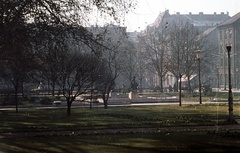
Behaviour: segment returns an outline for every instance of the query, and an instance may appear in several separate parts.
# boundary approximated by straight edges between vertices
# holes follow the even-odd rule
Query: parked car
[[[56,106],[61,105],[61,101],[53,101],[53,105],[58,105]]]

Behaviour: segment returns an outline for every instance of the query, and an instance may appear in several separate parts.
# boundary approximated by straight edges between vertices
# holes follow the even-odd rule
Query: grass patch
[[[5,152],[94,152],[129,152],[136,153],[146,152],[150,153],[161,152],[183,152],[187,151],[198,152],[203,152],[209,149],[213,152],[235,151],[239,149],[240,134],[238,130],[232,131],[216,131],[212,132],[199,130],[193,131],[155,131],[135,132],[133,128],[156,128],[181,127],[204,126],[209,125],[216,126],[228,117],[228,104],[212,104],[210,105],[184,105],[180,107],[176,105],[160,106],[123,107],[115,107],[107,109],[94,109],[90,110],[86,108],[82,108],[72,109],[72,116],[68,117],[66,113],[66,109],[48,109],[44,110],[32,109],[20,109],[18,115],[14,111],[0,111],[0,119],[1,123],[0,130],[0,135],[3,133],[21,133],[23,136],[14,137],[0,138],[0,151]],[[134,131],[128,133],[124,133],[86,134],[78,134],[77,133],[71,135],[67,134],[53,134],[57,131],[74,131],[81,131],[89,129],[99,130],[104,129],[122,129],[128,128]],[[48,132],[51,131],[54,133],[37,136],[25,136],[24,133],[35,132]],[[240,118],[240,108],[238,104],[234,104],[234,114],[236,118]]]
[[[29,131],[39,130],[54,129],[79,128],[77,129],[86,128],[114,128],[151,127],[174,126],[184,126],[207,125],[214,125],[219,124],[222,120],[227,118],[228,110],[227,104],[222,104],[220,105],[184,105],[180,107],[176,105],[164,106],[153,106],[131,107],[119,107],[107,109],[96,109],[90,110],[86,108],[72,109],[72,116],[68,117],[66,114],[66,109],[54,109],[40,110],[34,109],[22,110],[17,114],[13,111],[0,111],[0,118],[2,125],[0,128],[0,132],[9,131]],[[240,110],[239,105],[234,105],[234,113],[238,119]]]
[[[206,132],[177,132],[167,133],[162,132],[158,133],[144,133],[132,134],[110,135],[73,136],[47,137],[23,138],[5,139],[4,142],[0,142],[1,151],[6,152],[48,152],[61,153],[59,152],[94,153],[96,152],[101,153],[117,153],[121,152],[130,153],[148,153],[171,152],[238,152],[240,149],[239,142],[239,138],[230,138],[226,137],[216,134],[210,134]]]
[[[217,99],[218,100],[227,100],[228,98],[228,92],[227,90],[224,92],[211,92],[205,93],[207,94],[202,93],[202,100],[203,102],[212,101]],[[144,97],[179,97],[179,93],[177,92],[162,93],[158,92],[150,92],[152,93],[146,93],[141,95]],[[199,101],[199,93],[191,93],[183,92],[182,95],[182,100],[185,101],[190,101],[194,102]],[[240,93],[238,92],[233,92],[233,97],[234,101],[240,101]]]

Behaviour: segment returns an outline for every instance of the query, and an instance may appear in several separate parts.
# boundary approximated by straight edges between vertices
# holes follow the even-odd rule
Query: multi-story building
[[[218,14],[215,12],[212,14],[204,14],[203,12],[199,12],[199,14],[192,14],[191,12],[188,14],[181,14],[178,12],[175,14],[169,14],[169,12],[167,9],[165,12],[161,12],[153,23],[149,25],[148,26],[146,30],[148,30],[153,31],[150,29],[159,29],[163,28],[165,29],[172,25],[176,24],[179,26],[180,26],[184,23],[188,22],[192,24],[194,26],[198,27],[198,29],[202,32],[209,28],[217,26],[223,22],[224,21],[230,18],[228,11],[227,13],[220,12],[222,13]]]
[[[240,46],[240,12],[235,15],[224,22],[217,26],[218,36],[219,43],[218,44],[219,48],[218,59],[218,64],[217,66],[218,70],[218,74],[217,78],[219,83],[219,87],[225,90],[228,86],[228,63],[226,46],[231,46],[231,70],[232,78],[231,76],[232,82],[231,80],[233,88],[239,88],[240,86],[240,78],[239,80],[240,74]]]
[[[215,12],[212,14],[203,14],[205,13],[201,12],[198,14],[192,14],[191,12],[188,14],[181,14],[178,12],[175,14],[169,14],[169,13],[168,9],[164,12],[160,13],[156,20],[152,24],[148,25],[142,35],[146,35],[155,34],[155,36],[158,40],[162,39],[159,37],[165,38],[163,37],[168,37],[168,33],[174,28],[172,27],[180,27],[187,23],[189,24],[189,28],[191,26],[198,28],[199,36],[204,37],[210,41],[214,45],[218,46],[217,30],[216,29],[220,24],[221,26],[223,22],[230,18],[229,14],[221,12],[222,13],[218,14]],[[166,88],[170,86],[174,86],[175,85],[177,81],[176,74],[174,74],[170,71],[169,71],[165,74],[163,86]],[[150,86],[157,86],[159,83],[159,79],[155,72],[151,74],[153,75],[148,75],[148,80],[152,80]],[[209,74],[208,78],[212,77],[213,74]],[[172,51],[167,48],[166,47],[167,52]],[[215,48],[211,50],[218,50],[218,48]]]

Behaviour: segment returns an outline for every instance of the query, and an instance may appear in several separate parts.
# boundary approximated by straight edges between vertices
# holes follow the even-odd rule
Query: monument
[[[131,82],[131,90],[129,94],[129,99],[137,98],[137,91],[138,83],[136,81],[136,77],[134,76],[132,81]]]

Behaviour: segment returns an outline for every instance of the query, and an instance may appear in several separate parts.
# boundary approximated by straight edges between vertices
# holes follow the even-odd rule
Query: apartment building
[[[231,18],[228,13],[222,13],[224,12],[219,13],[213,12],[213,14],[205,14],[202,12],[197,13],[199,14],[192,14],[191,12],[188,14],[182,14],[178,12],[174,14],[170,14],[168,10],[164,11],[166,12],[161,12],[153,23],[147,26],[147,28],[143,31],[142,35],[148,35],[152,34],[161,33],[162,38],[163,37],[168,37],[169,31],[175,27],[180,27],[185,24],[189,22],[189,25],[197,28],[199,32],[199,36],[202,37],[206,37],[212,44],[217,46],[217,48],[212,49],[211,53],[215,54],[219,49],[218,50],[218,44],[217,27],[219,27],[226,21]],[[176,73],[174,73],[170,71],[166,72],[166,76],[164,78],[164,88],[169,88],[167,87],[171,86],[173,87],[177,82],[177,80]],[[148,86],[157,86],[159,83],[159,79],[155,72],[150,75],[149,74],[147,80],[152,80],[150,85]],[[208,74],[210,76],[206,76],[206,79],[213,78],[214,78],[215,82],[216,83],[210,82],[212,86],[218,83],[218,79],[217,72],[213,72]],[[160,35],[156,35],[157,38]],[[211,69],[215,69],[214,67]]]
[[[217,67],[216,67],[218,71],[217,78],[219,82],[219,87],[226,90],[228,86],[228,63],[226,46],[231,46],[231,71],[232,77],[231,75],[232,83],[232,87],[235,88],[240,88],[240,78],[239,80],[240,74],[240,46],[240,12],[235,15],[217,26],[218,36],[219,44],[218,42],[219,50],[218,55],[219,55]]]

